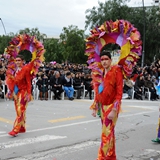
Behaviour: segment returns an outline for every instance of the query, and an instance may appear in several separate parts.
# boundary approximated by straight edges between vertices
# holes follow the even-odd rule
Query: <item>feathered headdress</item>
[[[34,76],[36,75],[41,64],[44,60],[44,52],[45,52],[43,44],[34,37],[36,36],[30,36],[26,34],[22,35],[19,35],[15,37],[11,40],[10,44],[5,50],[5,56],[8,61],[7,72],[6,71],[7,79],[7,85],[9,86],[13,86],[14,78],[14,74],[16,70],[16,66],[15,61],[16,56],[20,53],[20,51],[26,50],[30,51],[32,55],[32,59],[30,63],[28,65],[30,69],[30,73],[33,77]],[[27,51],[26,53],[28,53]]]
[[[133,67],[135,66],[136,62],[141,54],[142,46],[142,42],[140,39],[140,34],[138,30],[129,22],[125,20],[118,20],[114,22],[112,21],[107,21],[102,25],[91,30],[91,34],[86,40],[86,49],[85,53],[88,57],[88,61],[89,67],[92,71],[92,75],[93,83],[94,85],[98,85],[102,83],[103,70],[102,66],[100,62],[100,53],[103,47],[109,43],[113,43],[119,45],[121,48],[118,64],[122,67],[124,78],[132,74]]]

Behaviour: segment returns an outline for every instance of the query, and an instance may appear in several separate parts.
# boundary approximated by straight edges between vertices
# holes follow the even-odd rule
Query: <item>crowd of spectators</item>
[[[5,80],[6,76],[5,77],[7,62],[2,58],[0,58],[0,97],[4,98],[4,95],[3,90],[4,92],[3,85],[5,84]],[[5,91],[7,91],[7,86],[5,86]]]
[[[160,61],[158,58],[158,60],[154,62],[150,65],[142,67],[138,66],[135,67],[132,74],[128,79],[129,80],[124,80],[124,92],[128,94],[130,99],[133,94],[133,90],[135,92],[134,94],[134,98],[141,100],[142,100],[145,98],[147,98],[145,93],[148,92],[150,92],[151,95],[150,100],[154,101],[159,99],[159,95],[158,97],[156,88],[159,84],[160,74]]]
[[[88,92],[89,96],[89,100],[93,98],[92,93],[93,88],[91,84],[92,79],[91,78],[91,73],[90,69],[88,69],[87,65],[81,64],[66,64],[62,63],[62,64],[57,63],[51,64],[53,63],[44,63],[39,69],[39,71],[37,75],[38,76],[34,78],[33,83],[37,85],[40,92],[40,99],[43,100],[43,99],[47,100],[48,98],[48,90],[49,90],[54,93],[54,97],[55,101],[56,99],[60,100],[60,96],[62,92],[66,92],[65,93],[69,100],[74,100],[74,96],[76,99],[81,99],[84,89],[86,90],[86,97]],[[76,98],[75,96],[75,90],[76,91]]]
[[[86,96],[89,95],[89,99],[93,99],[92,92],[93,89],[91,83],[92,79],[91,78],[91,73],[90,69],[88,69],[87,65],[83,64],[69,64],[61,63],[63,64],[55,63],[48,63],[44,62],[39,69],[39,71],[35,78],[32,81],[32,90],[34,90],[34,86],[36,85],[39,91],[39,99],[42,100],[48,100],[49,97],[48,92],[49,91],[53,92],[54,97],[55,101],[56,99],[61,100],[60,96],[62,92],[66,92],[65,93],[69,100],[74,100],[74,98],[81,99],[82,97],[83,92],[84,88],[87,92],[86,91]],[[0,94],[2,90],[5,83],[5,76],[6,68],[7,64],[5,60],[1,59],[0,62]],[[7,92],[7,86],[5,86],[5,92]],[[3,98],[5,94],[1,94],[2,99]],[[76,92],[76,97],[75,96],[75,90]]]
[[[63,64],[55,63],[48,63],[44,62],[40,68],[38,73],[36,77],[32,80],[33,88],[32,87],[33,90],[36,85],[39,91],[39,99],[42,100],[48,100],[49,96],[47,91],[53,92],[54,99],[60,100],[62,92],[65,92],[66,97],[70,100],[74,100],[74,98],[79,99],[83,98],[81,97],[84,96],[89,98],[87,99],[92,99],[94,98],[92,92],[93,88],[91,82],[92,80],[91,75],[91,71],[86,64],[76,64],[68,63],[70,64],[62,63]],[[147,98],[145,92],[149,91],[151,94],[151,100],[153,101],[159,99],[159,97],[157,94],[156,90],[156,86],[158,85],[160,77],[160,60],[156,61],[150,65],[142,67],[138,66],[138,65],[134,68],[133,73],[131,76],[124,80],[124,93],[127,93],[128,97],[126,98],[130,99],[133,98],[141,100]],[[3,88],[2,87],[5,82],[5,76],[6,68],[7,64],[5,60],[1,59],[0,62],[0,93],[1,93]],[[82,95],[84,90],[85,89],[86,90],[85,95]],[[5,85],[5,92],[7,92],[7,88]],[[1,95],[3,99],[4,93],[3,95],[1,94]],[[134,92],[134,98],[133,95],[133,90]],[[76,89],[76,93],[75,95],[75,91]]]

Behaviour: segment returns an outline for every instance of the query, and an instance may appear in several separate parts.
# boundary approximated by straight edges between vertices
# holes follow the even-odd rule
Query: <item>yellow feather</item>
[[[100,38],[100,41],[102,45],[102,47],[106,44],[105,40],[102,38]]]
[[[121,47],[121,54],[119,60],[123,59],[124,58],[129,55],[130,51],[130,44],[129,40],[126,44]]]
[[[36,51],[35,51],[33,52],[32,53],[32,61],[36,59]]]

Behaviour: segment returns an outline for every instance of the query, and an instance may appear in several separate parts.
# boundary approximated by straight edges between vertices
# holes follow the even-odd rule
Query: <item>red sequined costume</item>
[[[103,83],[104,89],[102,92],[103,93],[98,94],[98,88],[95,88],[96,95],[94,105],[91,106],[91,109],[99,109],[95,107],[100,107],[101,121],[102,125],[101,144],[99,148],[98,157],[98,159],[96,160],[116,160],[115,145],[115,137],[114,130],[118,116],[120,110],[121,102],[123,91],[123,76],[121,68],[118,66],[112,66],[110,70],[103,79]],[[114,107],[117,110],[115,118],[112,120],[110,120],[107,118],[109,113],[111,112]],[[99,106],[95,105],[98,104],[99,104]]]
[[[142,43],[140,39],[140,34],[136,28],[129,22],[124,20],[118,20],[114,22],[112,21],[107,21],[103,23],[100,27],[95,28],[91,30],[91,34],[86,40],[86,54],[88,57],[88,61],[89,67],[92,71],[92,79],[93,79],[92,83],[94,87],[95,97],[94,103],[92,104],[90,108],[97,111],[100,110],[101,114],[102,127],[101,140],[101,144],[99,148],[98,156],[97,160],[116,160],[115,145],[115,139],[114,130],[120,109],[123,90],[123,78],[126,78],[132,74],[132,70],[140,56],[142,47],[141,46]],[[110,70],[109,70],[104,78],[104,70],[101,64],[100,54],[102,50],[105,45],[110,44],[108,43],[113,43],[118,45],[121,47],[120,56],[116,66],[112,66]],[[112,109],[116,111],[116,115],[112,121],[107,118]],[[103,87],[102,92],[99,92],[99,87],[100,89],[102,85]]]
[[[15,84],[18,88],[18,92],[14,97],[15,108],[17,117],[16,117],[13,128],[13,131],[17,133],[21,132],[25,132],[26,128],[25,128],[26,110],[29,99],[27,98],[31,96],[31,80],[30,70],[29,66],[25,65],[27,66],[23,66],[22,69],[15,74]]]
[[[14,124],[13,129],[9,134],[13,136],[14,136],[19,133],[25,132],[26,130],[25,126],[26,112],[27,105],[28,103],[31,99],[31,84],[32,78],[36,75],[41,64],[44,58],[43,55],[45,51],[43,46],[34,36],[30,36],[25,34],[26,35],[18,35],[17,37],[13,38],[10,44],[5,51],[6,55],[7,60],[8,58],[8,63],[6,75],[6,83],[9,90],[9,93],[7,94],[8,98],[14,98],[15,108],[17,117],[16,118]],[[32,54],[32,61],[25,65],[19,70],[17,70],[17,66],[16,65],[15,60],[17,56],[21,50],[27,50],[31,52]]]

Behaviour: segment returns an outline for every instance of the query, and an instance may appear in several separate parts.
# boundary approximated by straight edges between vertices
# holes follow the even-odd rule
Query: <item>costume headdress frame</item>
[[[7,69],[6,73],[7,77],[7,82],[6,82],[10,90],[13,90],[14,84],[14,77],[16,70],[16,65],[15,61],[16,57],[21,51],[26,50],[30,51],[32,55],[32,59],[30,63],[28,64],[27,64],[29,68],[31,76],[33,77],[38,73],[38,69],[41,65],[44,60],[44,54],[45,50],[43,44],[39,41],[37,40],[35,36],[30,36],[26,34],[22,34],[24,35],[19,35],[14,37],[11,41],[9,46],[5,49],[5,56],[8,61]]]
[[[100,53],[103,47],[108,44],[111,43],[119,45],[121,48],[119,60],[117,63],[122,67],[124,78],[126,78],[132,74],[133,67],[134,67],[137,61],[140,57],[142,53],[141,51],[142,49],[142,42],[140,39],[140,34],[138,30],[129,22],[125,20],[116,20],[115,22],[111,21],[107,21],[103,23],[100,27],[97,27],[92,30],[91,29],[91,34],[86,40],[86,49],[85,53],[88,57],[88,61],[89,67],[92,71],[92,76],[94,85],[95,84],[101,84],[102,80],[103,73],[103,69],[101,64],[100,61]]]

